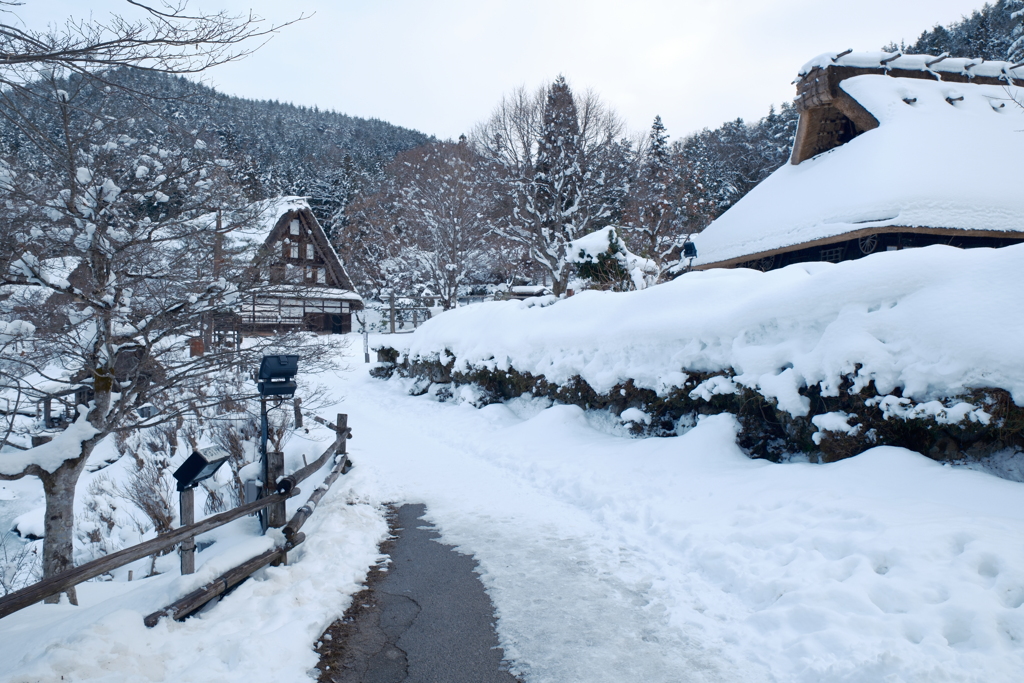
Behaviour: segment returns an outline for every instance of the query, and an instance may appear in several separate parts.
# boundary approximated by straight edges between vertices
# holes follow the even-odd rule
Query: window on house
[[[314,247],[312,243],[306,243],[306,260],[314,260]]]
[[[296,219],[291,221],[290,226],[290,235],[300,235],[300,226],[299,221]]]
[[[312,271],[314,270],[309,266],[305,266],[305,280],[307,280],[308,281],[312,279],[313,275]]]
[[[316,268],[316,279],[317,283],[324,284],[325,282],[325,268]]]
[[[841,261],[845,251],[843,247],[839,247],[835,248],[821,249],[821,261],[824,261],[836,263]]]
[[[290,247],[290,257],[294,259],[299,258],[299,246],[296,244],[292,244]]]

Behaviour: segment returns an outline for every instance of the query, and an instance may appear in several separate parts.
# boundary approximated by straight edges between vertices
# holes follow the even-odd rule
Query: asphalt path
[[[381,567],[370,573],[367,590],[357,595],[350,612],[325,632],[317,648],[321,655],[321,683],[517,683],[517,679],[507,672],[494,627],[494,608],[477,575],[475,560],[438,541],[439,536],[422,521],[426,506],[409,504],[399,507],[391,523],[395,537],[384,548],[391,558],[384,572]]]

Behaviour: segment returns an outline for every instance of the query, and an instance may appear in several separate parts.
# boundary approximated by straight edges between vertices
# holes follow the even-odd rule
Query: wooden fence
[[[47,598],[61,593],[78,584],[140,559],[170,549],[179,544],[185,545],[196,536],[240,518],[271,506],[284,506],[286,500],[300,494],[298,484],[325,466],[332,456],[338,456],[332,469],[324,481],[284,526],[285,543],[243,563],[163,609],[145,617],[146,626],[154,626],[163,615],[181,620],[241,582],[257,570],[269,564],[284,564],[287,560],[287,552],[306,540],[301,528],[334,482],[352,467],[347,455],[347,439],[352,438],[345,414],[338,414],[336,424],[314,415],[308,415],[314,420],[336,431],[335,440],[319,458],[279,481],[275,493],[192,524],[183,526],[150,540],[83,564],[0,598],[0,619]]]

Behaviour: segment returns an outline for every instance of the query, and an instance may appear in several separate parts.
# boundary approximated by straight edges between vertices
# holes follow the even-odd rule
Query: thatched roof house
[[[767,270],[796,262],[849,260],[874,252],[940,243],[963,247],[1003,246],[1024,240],[1024,220],[1018,166],[1024,153],[1024,65],[919,55],[848,53],[820,55],[802,68],[797,83],[800,120],[790,163],[779,169],[693,239],[699,251],[694,268],[747,266]]]
[[[262,257],[259,261],[257,277],[266,284],[240,306],[242,332],[262,334],[288,330],[308,330],[323,333],[349,333],[352,329],[352,313],[363,309],[363,303],[341,261],[305,199],[300,197],[285,197],[275,202],[266,213],[266,220],[257,236],[262,242]]]

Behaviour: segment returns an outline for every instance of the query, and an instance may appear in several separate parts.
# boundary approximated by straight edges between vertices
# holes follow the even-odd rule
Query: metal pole
[[[189,537],[180,543],[180,566],[182,575],[187,575],[195,572],[195,542],[194,537]],[[194,524],[194,488],[190,487],[180,493],[180,527],[188,526]]]
[[[262,498],[269,495],[269,477],[267,452],[268,432],[267,403],[267,398],[261,395],[260,399],[261,403],[261,437],[260,448],[262,479],[263,485],[261,486],[258,498]],[[258,514],[261,524],[262,531],[265,533],[268,527],[268,515],[266,509],[262,509]]]
[[[364,318],[362,322],[363,334],[364,358],[364,363],[369,363],[370,359],[368,341],[368,326],[367,328],[365,313],[364,314]]]

